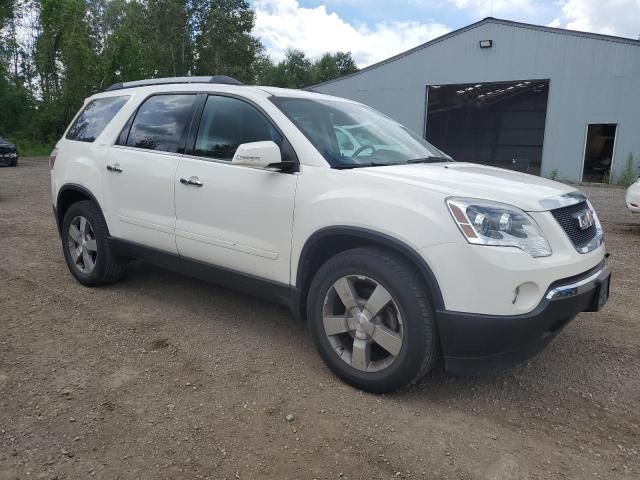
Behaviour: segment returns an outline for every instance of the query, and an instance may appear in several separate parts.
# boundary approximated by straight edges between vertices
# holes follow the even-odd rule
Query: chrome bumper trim
[[[569,284],[556,287],[550,290],[546,295],[546,299],[551,300],[557,300],[572,297],[587,292],[596,288],[599,283],[600,283],[609,276],[611,271],[609,266],[606,262],[600,269],[587,277]]]
[[[546,210],[552,210],[569,206],[580,203],[587,200],[587,196],[580,191],[575,191],[566,194],[547,198],[543,199],[539,202],[542,207]]]

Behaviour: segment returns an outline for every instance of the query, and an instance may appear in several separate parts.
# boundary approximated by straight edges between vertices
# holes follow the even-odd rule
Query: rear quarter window
[[[69,129],[66,139],[85,142],[93,142],[100,134],[127,101],[130,98],[127,96],[101,98],[90,101],[78,116]]]

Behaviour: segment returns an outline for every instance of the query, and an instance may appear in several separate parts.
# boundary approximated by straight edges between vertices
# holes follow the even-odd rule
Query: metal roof
[[[309,89],[343,80],[360,74],[387,64],[421,50],[466,32],[487,24],[496,24],[540,31],[556,34],[574,36],[599,40],[640,46],[640,40],[595,33],[550,27],[507,20],[491,17],[487,17],[479,21],[441,36],[401,53],[361,69],[357,72],[313,85],[305,88]]]

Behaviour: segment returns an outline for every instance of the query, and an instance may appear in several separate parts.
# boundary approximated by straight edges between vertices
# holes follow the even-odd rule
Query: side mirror
[[[266,168],[274,164],[280,164],[282,161],[281,151],[277,144],[272,141],[261,141],[242,144],[238,147],[232,159],[232,164],[239,165],[255,168]]]

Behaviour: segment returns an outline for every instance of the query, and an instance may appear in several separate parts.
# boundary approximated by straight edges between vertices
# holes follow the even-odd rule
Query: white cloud
[[[530,15],[535,13],[536,9],[533,4],[532,0],[447,0],[459,9],[469,10],[479,17],[493,16],[497,17],[516,14],[521,15]]]
[[[493,16],[531,23],[545,23],[549,26],[606,34],[636,38],[640,35],[640,0],[552,0],[544,2],[531,0],[445,0],[458,9],[467,11],[478,17]]]
[[[559,18],[554,18],[552,21],[546,24],[547,27],[558,28],[562,26],[562,24]]]
[[[356,63],[361,67],[374,63],[411,48],[450,31],[448,27],[438,22],[424,23],[413,21],[394,21],[379,23],[372,26],[348,23],[334,12],[329,12],[324,4],[314,8],[301,7],[297,0],[256,0],[254,5],[256,12],[256,19],[254,32],[262,41],[270,55],[276,60],[281,60],[287,48],[301,49],[312,59],[326,52],[351,51]]]
[[[637,38],[640,33],[640,0],[566,0],[561,7],[567,21],[566,28],[577,30]]]

